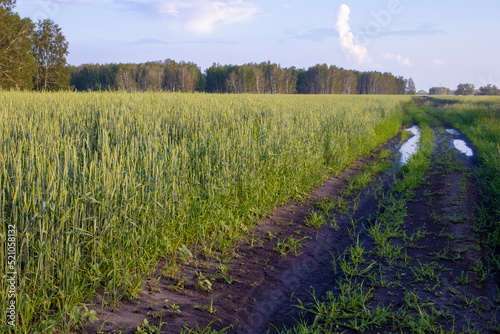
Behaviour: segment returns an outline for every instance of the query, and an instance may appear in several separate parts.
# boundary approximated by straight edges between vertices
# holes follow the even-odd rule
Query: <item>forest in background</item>
[[[236,93],[271,94],[415,94],[415,85],[412,79],[406,79],[401,76],[395,76],[391,73],[372,72],[361,72],[320,64],[310,67],[306,70],[293,67],[283,68],[278,64],[269,62],[255,63],[240,65],[228,65],[214,64],[203,73],[197,65],[191,62],[177,62],[168,58],[167,60],[137,64],[88,64],[70,68],[71,77],[70,86],[77,91],[160,91],[183,92]]]

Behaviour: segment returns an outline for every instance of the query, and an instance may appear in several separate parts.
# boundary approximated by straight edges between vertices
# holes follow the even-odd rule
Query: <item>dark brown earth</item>
[[[89,325],[81,332],[90,333],[133,333],[147,318],[150,328],[161,328],[161,333],[181,333],[181,328],[200,329],[210,325],[213,330],[227,329],[226,333],[264,333],[294,326],[300,314],[296,306],[298,299],[305,304],[313,302],[312,291],[319,298],[327,291],[332,290],[341,276],[332,266],[333,256],[337,257],[353,244],[351,221],[357,221],[357,229],[361,230],[371,224],[379,209],[374,189],[388,190],[397,169],[396,156],[392,157],[395,168],[380,177],[373,187],[362,192],[354,211],[352,199],[348,197],[350,212],[342,212],[338,207],[335,211],[335,222],[330,218],[328,226],[318,230],[307,226],[305,220],[309,212],[318,209],[315,203],[324,198],[340,198],[341,191],[347,183],[373,157],[360,158],[352,168],[328,180],[302,202],[292,202],[275,209],[272,214],[260,221],[246,238],[229,252],[205,260],[195,249],[190,250],[196,255],[187,259],[187,263],[174,274],[165,269],[165,263],[158,264],[156,277],[150,278],[138,300],[119,303],[115,309],[109,306],[96,307],[100,321]],[[473,172],[476,162],[450,149],[450,134],[436,130],[437,148],[428,179],[416,192],[415,199],[408,204],[408,215],[405,219],[405,232],[410,235],[425,226],[426,234],[411,244],[403,240],[393,240],[394,244],[401,244],[406,252],[409,265],[395,267],[385,274],[391,280],[400,282],[397,288],[373,287],[373,305],[380,303],[398,308],[404,306],[404,294],[411,290],[422,299],[429,298],[436,309],[450,315],[442,319],[444,328],[460,330],[474,324],[479,332],[488,333],[494,308],[499,306],[500,297],[492,273],[479,271],[480,261],[487,269],[487,261],[475,230],[477,211],[475,204],[480,202],[479,190],[475,184]],[[440,288],[432,291],[428,282],[415,282],[410,266],[417,267],[423,264],[440,267]],[[276,249],[277,243],[291,238],[301,247],[282,256]],[[374,246],[370,238],[361,231],[362,244],[369,252]],[[384,146],[396,153],[400,145],[398,136]],[[373,332],[386,332],[395,328],[384,328]],[[206,291],[196,286],[204,282]],[[469,305],[474,298],[478,298],[474,305]],[[306,314],[303,319],[314,319]]]

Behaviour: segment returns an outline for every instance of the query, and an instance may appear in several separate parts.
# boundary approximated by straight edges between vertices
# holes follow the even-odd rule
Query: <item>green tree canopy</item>
[[[489,84],[486,86],[480,87],[479,91],[480,89],[479,95],[500,95],[500,89],[495,85]]]
[[[32,46],[31,36],[33,32],[33,24],[29,18],[20,19],[20,16],[12,11],[15,1],[11,1],[0,0],[0,88],[5,89],[32,89],[33,85],[32,80],[35,70],[35,64],[32,56],[30,53]]]
[[[445,87],[433,87],[429,89],[429,95],[449,95],[451,91],[450,90],[449,88]]]
[[[12,10],[15,6],[16,2],[16,0],[0,0],[0,7],[4,9],[8,9]]]
[[[37,66],[34,81],[35,89],[45,91],[67,89],[69,88],[70,72],[67,66],[66,57],[68,54],[68,43],[63,35],[59,26],[49,19],[37,22],[33,38],[33,53]]]
[[[462,83],[457,86],[457,90],[455,91],[455,95],[473,95],[474,93],[475,86],[472,84],[462,84]]]
[[[414,82],[412,78],[408,79],[406,90],[406,94],[411,95],[415,95],[416,93],[416,87]]]

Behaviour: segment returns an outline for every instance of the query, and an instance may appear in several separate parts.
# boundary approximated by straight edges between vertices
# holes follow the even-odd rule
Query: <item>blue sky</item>
[[[89,63],[130,63],[170,59],[195,62],[203,71],[215,62],[223,64],[238,64],[267,61],[275,62],[287,67],[307,68],[318,63],[325,63],[349,69],[382,71],[413,78],[419,90],[441,85],[453,89],[460,83],[473,83],[478,88],[489,83],[500,86],[500,19],[500,3],[496,0],[465,1],[437,0],[385,0],[381,1],[325,0],[85,0],[18,0],[16,11],[35,20],[49,18],[60,26],[70,45],[68,62],[73,65]]]

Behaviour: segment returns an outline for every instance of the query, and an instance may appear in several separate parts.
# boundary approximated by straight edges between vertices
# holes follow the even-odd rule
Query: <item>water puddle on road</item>
[[[453,135],[460,135],[460,132],[456,131],[458,130],[452,129],[446,129],[446,132]]]
[[[420,135],[420,131],[419,126],[415,125],[412,127],[405,130],[412,132],[415,135],[412,137],[404,144],[403,145],[400,150],[401,156],[401,164],[406,164],[412,155],[416,153],[418,149],[419,145]]]
[[[453,144],[456,149],[463,154],[464,154],[469,157],[473,156],[474,155],[473,150],[469,147],[467,145],[465,142],[465,141],[457,139],[458,140],[453,140]]]
[[[470,157],[474,155],[473,150],[468,146],[464,140],[458,139],[454,139],[453,141],[453,145],[460,153],[464,154],[468,157]],[[446,132],[452,135],[461,135],[460,132],[455,129],[446,129]]]

